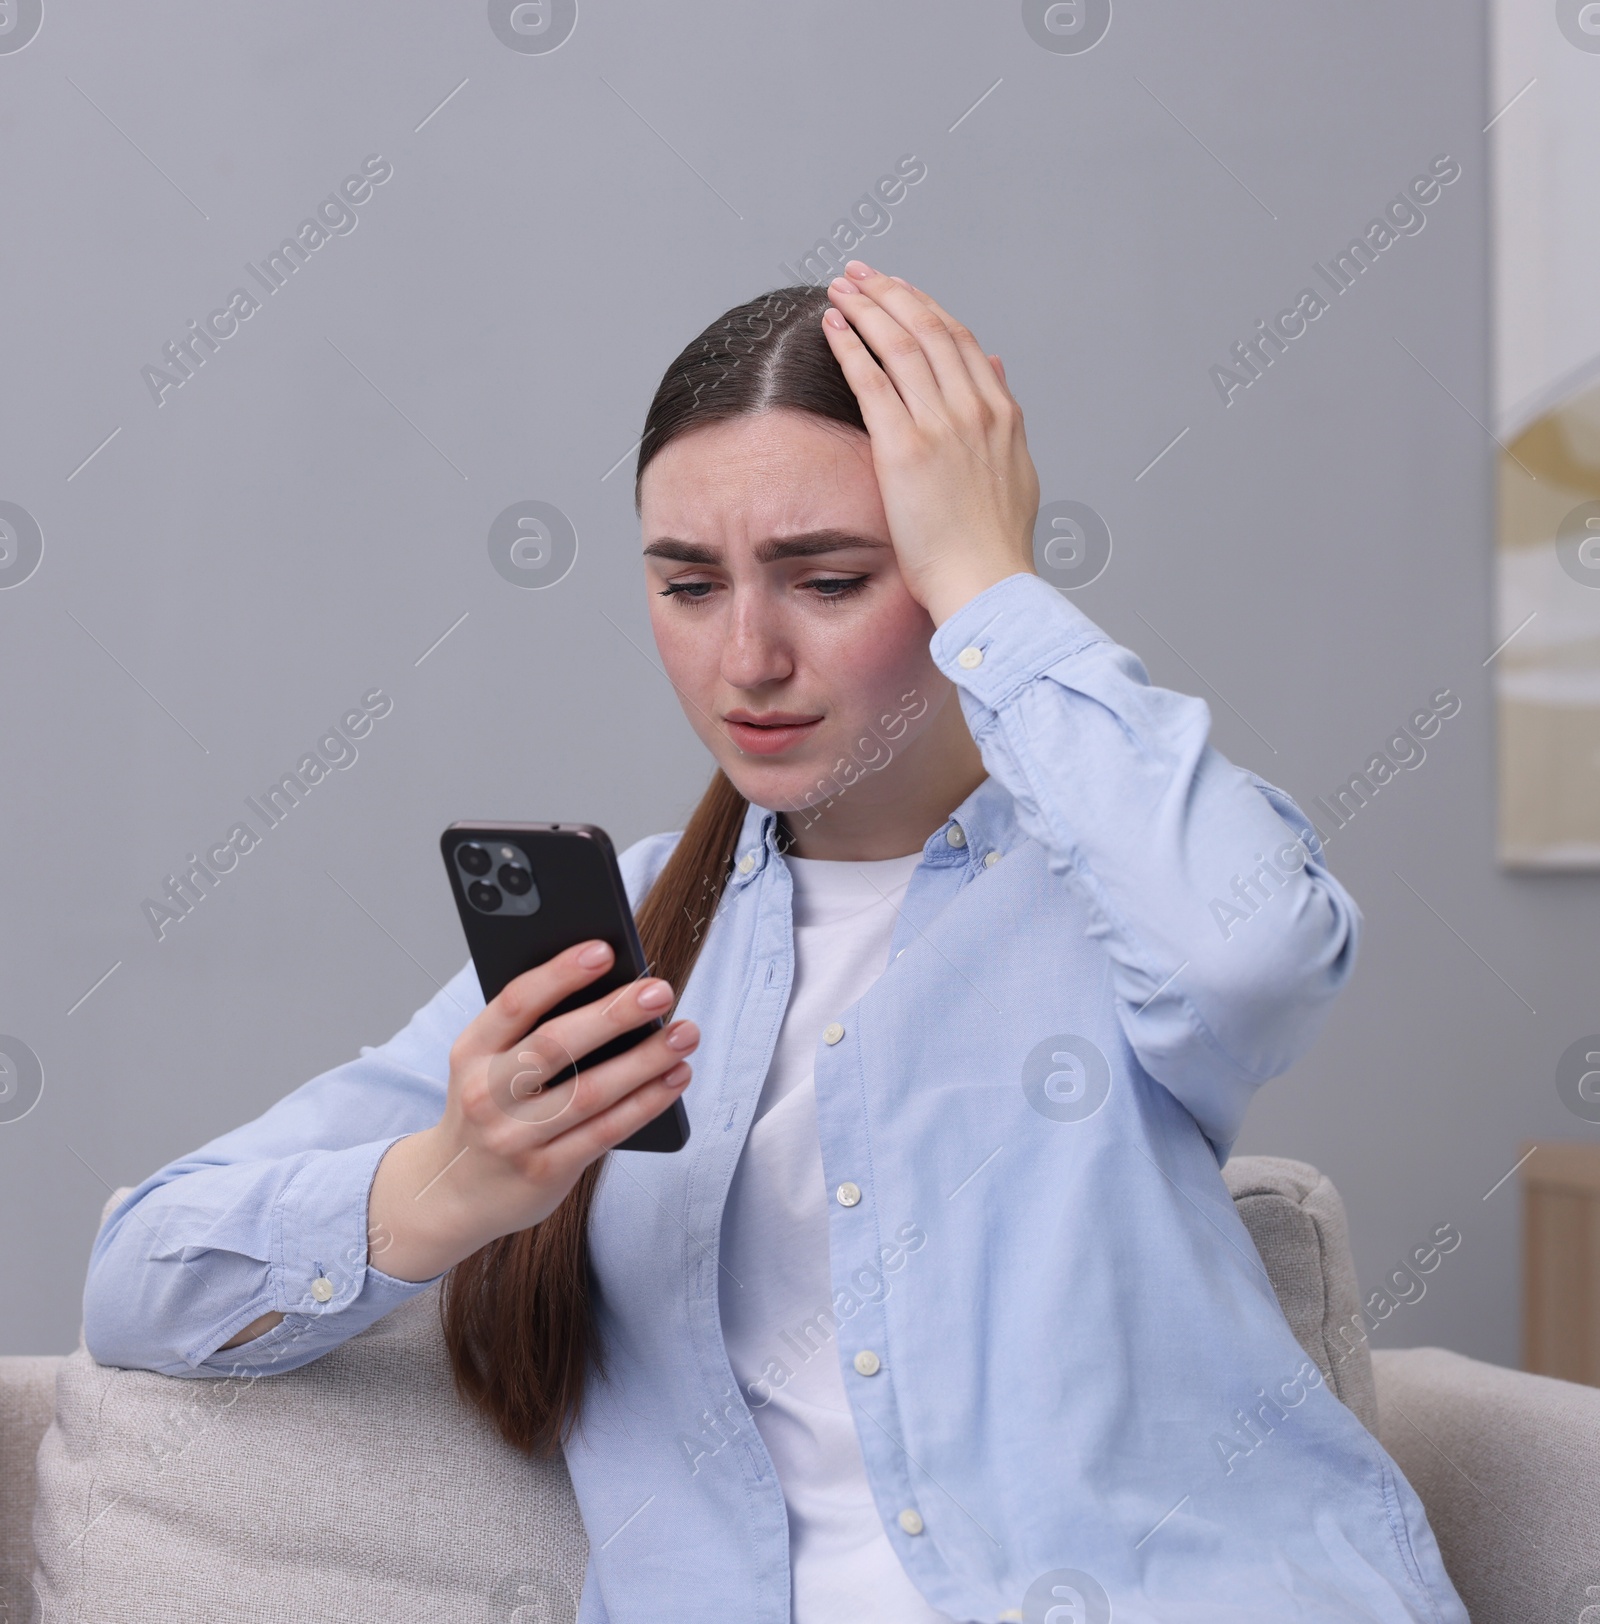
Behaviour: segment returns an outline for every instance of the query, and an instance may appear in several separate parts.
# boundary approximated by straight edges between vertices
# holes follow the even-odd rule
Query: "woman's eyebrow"
[[[875,538],[840,530],[824,529],[786,537],[772,538],[756,544],[753,550],[757,562],[766,564],[797,557],[807,557],[850,549],[885,549],[891,544]],[[717,549],[671,537],[656,539],[644,547],[643,556],[660,558],[683,563],[712,566],[721,563],[721,554]]]

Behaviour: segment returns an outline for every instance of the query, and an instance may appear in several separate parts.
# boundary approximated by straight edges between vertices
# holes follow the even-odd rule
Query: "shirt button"
[[[324,1276],[318,1276],[311,1284],[311,1294],[318,1303],[325,1303],[331,1299],[334,1294],[333,1282]]]
[[[920,1535],[924,1530],[924,1522],[920,1515],[915,1509],[907,1508],[899,1513],[897,1520],[903,1531],[909,1535]]]
[[[840,1023],[831,1023],[824,1029],[823,1036],[824,1041],[831,1046],[837,1044],[845,1034],[845,1028]]]
[[[838,1186],[836,1192],[836,1199],[839,1205],[849,1208],[859,1204],[861,1197],[861,1191],[858,1185],[853,1182],[845,1181]]]
[[[953,847],[959,848],[964,846],[966,842],[966,837],[959,824],[952,823],[946,832],[946,839],[948,844]]]
[[[863,1349],[854,1356],[853,1363],[855,1369],[860,1375],[868,1377],[877,1374],[881,1367],[881,1363],[877,1355],[869,1349]]]
[[[962,668],[970,670],[980,665],[984,657],[982,650],[975,646],[968,646],[960,651],[957,657],[957,662]]]
[[[748,873],[753,869],[755,862],[754,854],[746,853],[740,860],[737,866],[740,873]]]
[[[996,851],[992,850],[985,855],[983,862],[986,867],[992,867],[999,860],[1000,854]]]

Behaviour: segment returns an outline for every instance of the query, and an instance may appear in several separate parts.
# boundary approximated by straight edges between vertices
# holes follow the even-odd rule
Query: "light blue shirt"
[[[932,1605],[956,1620],[1059,1619],[1174,1620],[1466,1620],[1415,1492],[1298,1346],[1219,1174],[1253,1091],[1305,1052],[1352,967],[1361,916],[1324,864],[1315,829],[1288,797],[1211,749],[1204,702],[1151,685],[1142,664],[1040,577],[1018,573],[980,593],[934,632],[929,650],[952,683],[989,775],[923,846],[880,978],[817,1038],[814,1081],[828,1204],[833,1309],[774,1345],[771,1381],[811,1349],[839,1358],[877,1508],[901,1562]],[[794,964],[790,878],[773,842],[775,814],[750,806],[734,870],[677,1012],[701,1025],[684,1151],[611,1156],[593,1209],[591,1244],[610,1379],[593,1383],[567,1459],[591,1542],[582,1624],[704,1617],[787,1624],[790,1606],[785,1502],[750,1412],[765,1396],[736,1390],[718,1316],[722,1209],[786,1007]],[[469,964],[396,1035],[139,1185],[98,1236],[85,1295],[87,1345],[100,1361],[199,1377],[300,1366],[419,1291],[367,1262],[367,1188],[388,1145],[439,1118],[453,1039],[483,1003]],[[628,848],[621,865],[636,906],[679,837],[664,833]],[[222,1354],[219,1345],[268,1309],[288,1315],[271,1333]]]

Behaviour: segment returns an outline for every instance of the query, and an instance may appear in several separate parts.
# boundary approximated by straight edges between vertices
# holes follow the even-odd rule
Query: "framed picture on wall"
[[[1498,440],[1497,651],[1491,657],[1497,708],[1499,858],[1507,866],[1541,869],[1600,869],[1600,0],[1492,0],[1490,144],[1495,272],[1495,435]]]

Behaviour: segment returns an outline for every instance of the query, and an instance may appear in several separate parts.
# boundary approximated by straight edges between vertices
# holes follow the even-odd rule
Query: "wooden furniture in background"
[[[1522,1167],[1524,1211],[1523,1326],[1523,1369],[1529,1372],[1600,1387],[1600,1143],[1544,1142],[1537,1145]]]

